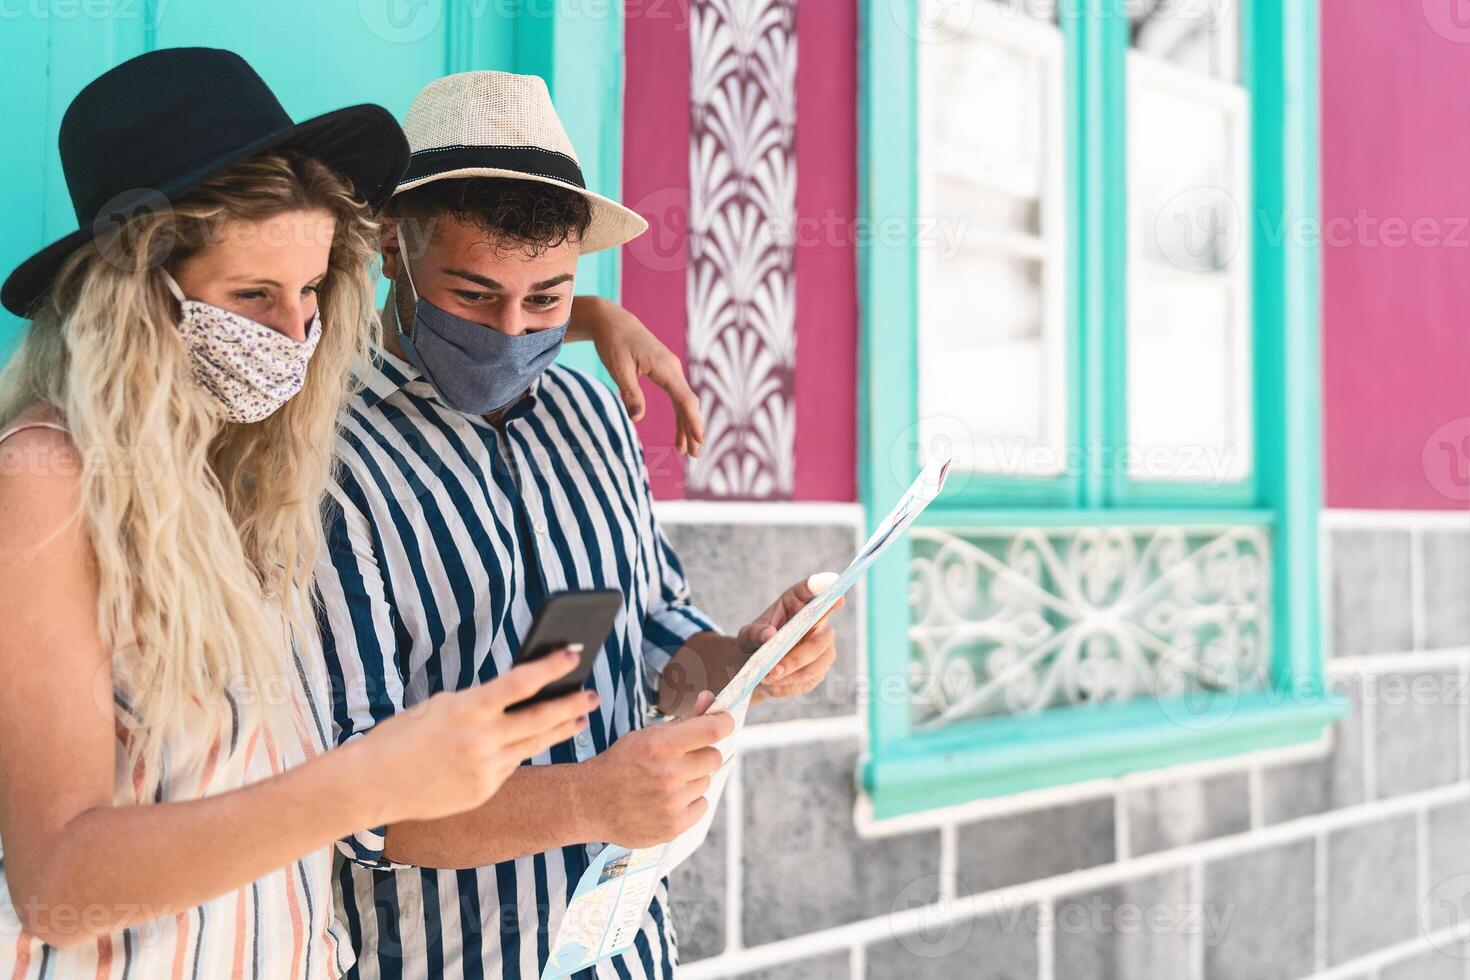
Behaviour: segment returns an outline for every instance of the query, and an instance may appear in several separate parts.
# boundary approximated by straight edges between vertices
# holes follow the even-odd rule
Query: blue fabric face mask
[[[400,260],[414,300],[413,333],[406,335],[396,298],[394,304],[397,338],[409,361],[428,379],[448,406],[465,414],[486,415],[506,407],[519,398],[554,361],[564,341],[569,323],[512,337],[490,327],[456,316],[419,297],[407,264],[402,228],[398,229]]]

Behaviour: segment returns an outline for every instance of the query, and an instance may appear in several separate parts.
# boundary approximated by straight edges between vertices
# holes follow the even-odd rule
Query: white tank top
[[[155,919],[90,943],[64,949],[48,946],[24,932],[4,879],[3,846],[0,842],[0,977],[12,980],[258,980],[327,980],[341,976],[354,962],[350,941],[332,913],[332,850],[326,847],[240,889],[173,916]],[[241,730],[236,712],[209,741],[168,747],[156,797],[157,802],[196,799],[234,789],[283,771],[324,751],[330,735],[326,680],[320,657],[304,657],[293,647],[283,624],[283,642],[295,693],[293,733],[286,744],[279,744],[257,725],[252,731]],[[129,733],[120,717],[115,800],[120,805],[140,802],[137,790],[145,774],[126,772],[124,745]],[[28,411],[0,433],[0,444],[19,431],[39,427],[67,431],[58,413],[44,405]],[[128,710],[126,692],[116,691],[119,716]]]

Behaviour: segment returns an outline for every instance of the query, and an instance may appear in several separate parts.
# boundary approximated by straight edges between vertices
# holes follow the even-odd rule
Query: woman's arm
[[[572,669],[576,656],[551,657],[509,673],[492,684],[429,699],[420,710],[389,720],[360,740],[276,777],[206,799],[137,806],[113,806],[115,739],[110,665],[95,623],[99,584],[78,506],[80,460],[62,433],[28,429],[0,446],[43,465],[0,468],[0,649],[0,828],[11,898],[26,930],[49,944],[67,946],[193,906],[247,884],[362,827],[405,819],[432,819],[482,804],[523,759],[571,736],[584,722],[590,699],[582,693],[511,715],[503,709]]]
[[[676,418],[675,450],[698,458],[705,437],[698,397],[690,386],[679,358],[635,316],[620,305],[596,296],[575,296],[567,336],[569,342],[589,340],[594,342],[601,360],[619,391],[630,418],[637,422],[644,415],[645,405],[638,379],[644,375],[666,391],[673,402]]]

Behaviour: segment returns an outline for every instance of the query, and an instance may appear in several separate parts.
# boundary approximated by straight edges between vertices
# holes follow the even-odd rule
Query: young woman
[[[61,123],[63,159],[81,228],[22,264],[0,290],[5,306],[34,320],[0,387],[0,719],[0,977],[336,978],[353,956],[330,910],[331,843],[365,827],[444,816],[483,804],[522,760],[574,734],[596,701],[585,691],[517,713],[506,709],[570,669],[577,656],[568,650],[477,688],[440,696],[332,752],[310,588],[337,414],[373,336],[374,211],[392,191],[408,158],[403,136],[386,111],[365,105],[294,125],[258,77],[234,54],[177,48],[143,56],[108,72],[80,94]],[[625,342],[608,342],[626,373],[663,360],[656,343],[621,324]]]

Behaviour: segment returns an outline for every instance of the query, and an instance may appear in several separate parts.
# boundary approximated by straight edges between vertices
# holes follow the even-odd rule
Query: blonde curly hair
[[[155,788],[166,747],[179,738],[206,739],[240,711],[240,722],[274,724],[286,699],[266,692],[289,690],[293,673],[283,627],[267,600],[277,598],[297,639],[312,637],[311,575],[321,544],[320,506],[330,473],[338,414],[377,331],[373,289],[378,226],[345,179],[314,158],[270,153],[233,168],[166,209],[132,218],[113,239],[88,243],[69,258],[0,381],[0,428],[39,402],[59,411],[81,461],[81,512],[95,556],[99,588],[98,628],[111,653],[114,687],[127,717],[126,770],[144,775],[143,795]],[[232,221],[257,222],[297,210],[325,210],[336,220],[327,274],[318,291],[322,335],[300,393],[267,419],[251,424],[227,424],[211,396],[197,385],[177,324],[178,308],[165,282],[163,268],[200,252]]]

